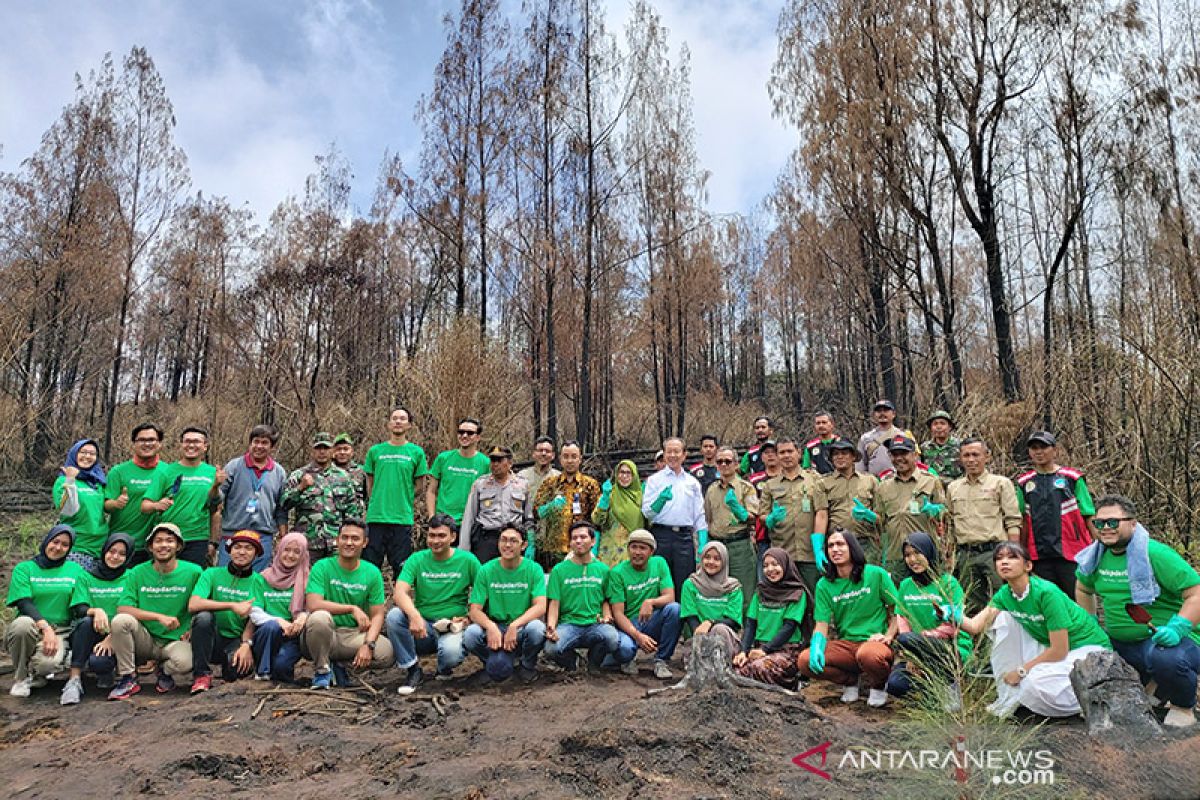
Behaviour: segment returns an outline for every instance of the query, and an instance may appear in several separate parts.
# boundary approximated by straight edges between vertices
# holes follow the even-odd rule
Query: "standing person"
[[[108,695],[110,700],[128,699],[141,690],[137,675],[137,665],[152,659],[158,663],[155,688],[160,695],[174,691],[177,682],[186,678],[193,668],[192,646],[189,640],[192,618],[188,608],[190,596],[203,571],[200,566],[177,559],[185,544],[177,526],[170,523],[157,523],[146,540],[153,558],[129,571],[118,607],[118,614],[111,622],[111,642],[117,665],[117,682]]]
[[[814,431],[816,435],[804,445],[801,463],[801,469],[812,469],[821,475],[831,474],[835,469],[831,456],[830,448],[833,443],[841,438],[837,435],[833,415],[827,411],[820,411],[814,417]]]
[[[881,530],[880,565],[895,577],[903,577],[902,543],[909,534],[920,531],[936,534],[935,540],[941,540],[939,529],[946,504],[944,487],[938,479],[917,467],[915,442],[909,436],[897,436],[884,445],[889,449],[889,460],[894,466],[894,471],[882,480],[876,488],[876,504],[874,508]]]
[[[131,434],[132,450],[132,459],[114,465],[108,472],[105,492],[104,509],[108,515],[108,530],[127,533],[132,537],[136,549],[144,551],[145,538],[156,519],[142,510],[142,500],[152,485],[157,474],[165,470],[167,465],[158,457],[162,446],[163,432],[156,424],[144,423],[134,427]]]
[[[743,600],[742,584],[729,573],[728,555],[724,544],[714,539],[709,542],[702,551],[700,564],[683,585],[680,601],[680,620],[696,637],[710,635],[719,637],[725,644],[730,657],[739,652],[740,641],[739,634],[747,604]]]
[[[996,545],[993,556],[996,569],[1004,583],[991,599],[988,606],[972,617],[962,620],[961,627],[974,636],[989,631],[992,638],[991,665],[997,689],[997,700],[987,708],[994,714],[1004,718],[1020,704],[1036,714],[1048,717],[1066,717],[1080,714],[1081,708],[1070,681],[1073,664],[1093,652],[1112,649],[1110,640],[1094,618],[1069,598],[1055,585],[1032,574],[1032,563],[1022,545],[1013,540]]]
[[[532,452],[533,464],[517,474],[527,482],[531,497],[536,497],[543,481],[559,474],[559,470],[553,467],[556,447],[553,439],[546,436],[536,438]]]
[[[1092,543],[1088,522],[1095,513],[1092,497],[1081,470],[1057,464],[1058,449],[1054,435],[1047,431],[1037,431],[1027,439],[1027,450],[1035,468],[1018,476],[1016,480],[1018,506],[1023,518],[1022,542],[1033,560],[1035,574],[1058,585],[1069,597],[1074,597],[1076,560],[1078,554]]]
[[[642,513],[643,488],[636,464],[630,460],[623,460],[617,466],[612,475],[601,487],[601,494],[591,518],[597,528],[599,541],[596,554],[610,569],[627,558],[627,545],[631,531],[646,528],[645,518]]]
[[[873,406],[872,417],[875,427],[861,435],[856,448],[862,457],[859,466],[860,471],[867,472],[881,479],[891,472],[893,465],[890,455],[889,442],[901,436],[913,440],[913,435],[910,431],[902,430],[895,425],[896,409],[891,400],[881,399]],[[920,454],[914,442],[914,451]]]
[[[507,526],[500,533],[498,544],[500,555],[482,566],[477,573],[470,593],[468,614],[472,622],[463,635],[463,649],[477,656],[484,664],[482,675],[487,681],[503,682],[511,676],[516,662],[518,679],[523,683],[531,683],[537,679],[537,659],[545,642],[546,575],[534,560],[523,557],[526,541],[526,532],[514,526]]]
[[[280,504],[286,516],[294,512],[295,520],[289,529],[303,533],[308,537],[311,562],[333,554],[336,548],[336,541],[342,520],[349,518],[361,519],[367,509],[360,503],[356,485],[349,474],[333,463],[333,437],[330,433],[320,432],[312,437],[310,463],[288,475],[280,496]]]
[[[85,666],[96,676],[98,689],[110,690],[115,682],[116,661],[113,653],[110,631],[111,621],[115,618],[129,568],[132,564],[133,550],[132,538],[125,533],[112,533],[103,546],[101,556],[84,577],[89,599],[89,610],[71,634],[72,656],[72,677],[80,676]]]
[[[229,461],[217,475],[217,480],[209,494],[210,509],[221,508],[221,542],[217,547],[217,561],[222,567],[228,563],[229,557],[226,541],[240,530],[252,530],[259,533],[264,552],[254,562],[253,571],[259,572],[271,563],[274,534],[286,534],[287,512],[280,501],[287,476],[285,468],[274,461],[272,455],[280,436],[278,429],[272,425],[261,424],[252,428],[248,437],[249,445],[246,453]]]
[[[526,482],[511,471],[513,456],[511,448],[496,445],[488,453],[490,473],[477,479],[471,488],[463,515],[458,542],[458,549],[473,553],[482,564],[500,556],[498,541],[501,530],[511,525],[522,531],[529,531],[533,525],[533,497]]]
[[[258,585],[258,577],[252,570],[253,563],[262,551],[259,533],[245,529],[236,533],[226,543],[230,557],[227,565],[207,568],[194,586],[187,610],[192,614],[193,681],[190,693],[197,694],[211,689],[213,662],[222,667],[222,680],[229,682],[250,674],[254,667],[252,640],[254,629],[250,616]]]
[[[808,593],[799,572],[787,550],[772,546],[763,558],[763,576],[758,582],[755,593],[745,617],[740,650],[733,658],[734,668],[742,675],[761,682],[795,689],[798,679],[797,657],[801,650],[803,621],[807,615]]]
[[[757,490],[760,500],[760,509],[764,508],[761,499],[765,482],[778,476],[781,472],[775,440],[768,440],[762,444],[759,452],[763,466],[763,471],[747,475],[746,480]],[[760,513],[755,518],[755,544],[758,567],[757,572],[758,581],[762,580],[762,561],[767,549],[771,546],[770,533],[765,524],[765,513]]]
[[[620,640],[606,596],[609,568],[594,557],[592,552],[596,533],[590,522],[580,521],[572,524],[569,533],[570,553],[551,570],[547,586],[546,644],[544,649],[547,657],[569,672],[577,669],[576,648],[588,648],[588,664],[597,668],[607,657],[616,657]]]
[[[725,572],[739,582],[740,586],[753,587],[757,581],[757,559],[753,540],[759,507],[758,493],[750,483],[738,476],[736,454],[732,448],[724,447],[718,451],[715,463],[720,471],[720,479],[705,492],[705,518],[709,526],[709,542],[720,542]],[[743,594],[744,613],[752,597]],[[737,619],[740,627],[741,613]]]
[[[709,486],[719,479],[720,474],[715,462],[719,444],[716,436],[712,434],[703,434],[700,440],[701,461],[689,467],[689,472],[700,482],[702,493],[706,492]]]
[[[90,605],[83,568],[67,558],[73,544],[74,534],[69,525],[57,524],[43,538],[37,555],[16,565],[13,570],[5,604],[16,609],[17,615],[5,628],[4,645],[13,658],[14,681],[9,694],[15,697],[30,697],[31,689],[46,686],[48,676],[66,666],[67,643],[72,620],[88,613]],[[83,690],[76,673],[63,690],[61,703],[65,705],[79,702]]]
[[[704,501],[699,482],[683,469],[685,445],[682,439],[672,437],[664,441],[663,448],[666,467],[648,478],[642,501],[642,512],[651,525],[650,530],[657,542],[657,550],[669,564],[673,585],[681,585],[694,570],[699,552],[707,542],[707,524],[704,514]]]
[[[814,618],[816,623],[810,647],[798,656],[798,669],[806,677],[824,676],[832,682],[845,687],[841,699],[844,704],[859,700],[859,675],[864,676],[869,687],[868,706],[881,708],[889,699],[885,687],[894,657],[892,645],[899,627],[894,612],[896,588],[887,572],[880,567],[866,563],[864,553],[852,533],[836,529],[826,542],[827,564],[816,591]],[[838,638],[829,640],[831,624],[836,628]]]
[[[414,522],[414,503],[428,470],[426,454],[421,447],[409,441],[408,433],[412,425],[411,413],[405,408],[397,407],[391,411],[388,421],[389,440],[370,447],[363,466],[369,500],[366,517],[369,535],[363,558],[381,570],[386,557],[394,577],[398,576],[412,550],[412,530]]]
[[[810,593],[815,590],[820,572],[824,570],[824,544],[828,521],[828,501],[819,476],[813,470],[801,470],[799,463],[799,450],[794,439],[783,437],[777,443],[782,474],[769,480],[763,486],[759,512],[766,512],[764,520],[772,545],[788,551]]]
[[[1021,518],[1015,489],[1010,479],[990,472],[987,468],[991,457],[990,450],[982,440],[972,437],[964,440],[959,451],[966,475],[951,482],[947,489],[946,504],[955,546],[955,564],[959,579],[967,591],[970,606],[973,610],[983,607],[999,587],[999,579],[990,562],[995,545],[1003,541],[1020,541]]]
[[[847,439],[839,437],[828,444],[828,451],[834,468],[833,472],[822,477],[821,482],[829,504],[829,529],[841,528],[852,531],[863,550],[868,563],[881,564],[879,516],[875,508],[877,503],[876,494],[880,483],[874,476],[858,470],[859,455],[854,444]]]
[[[211,540],[212,514],[209,503],[210,493],[219,486],[216,467],[204,461],[209,447],[208,432],[203,428],[191,426],[184,429],[180,436],[180,457],[178,461],[166,465],[156,473],[140,504],[142,510],[155,524],[170,523],[179,528],[185,544],[179,558],[204,568],[215,561],[217,542]],[[149,551],[143,548],[135,552],[133,562],[135,566],[149,559]]]
[[[535,514],[539,522],[534,544],[537,560],[544,570],[552,569],[568,551],[570,527],[579,522],[590,520],[597,506],[601,492],[599,482],[579,471],[582,464],[582,451],[579,443],[572,440],[563,444],[560,450],[561,473],[543,480],[534,501]],[[526,556],[533,555],[528,550]]]
[[[310,654],[314,664],[311,689],[328,689],[332,682],[332,662],[348,662],[357,670],[370,666],[383,667],[393,662],[392,644],[382,634],[386,606],[386,594],[382,575],[376,566],[361,558],[368,537],[362,520],[344,520],[339,534],[337,557],[324,558],[312,566],[306,588],[306,607],[308,614],[301,636],[301,650]]]
[[[1144,685],[1154,684],[1155,701],[1170,703],[1164,724],[1175,727],[1189,727],[1195,724],[1197,677],[1200,665],[1200,574],[1171,547],[1153,539],[1138,520],[1134,503],[1121,495],[1108,495],[1098,500],[1092,521],[1097,541],[1078,554],[1078,570],[1075,596],[1080,606],[1090,614],[1095,614],[1098,596],[1103,609],[1104,627],[1117,653],[1137,671]],[[1129,613],[1135,603],[1151,618],[1150,624],[1135,622]]]
[[[455,548],[457,524],[448,514],[435,514],[429,519],[427,531],[428,548],[417,551],[409,558],[395,584],[393,594],[395,605],[386,615],[386,631],[394,653],[396,666],[407,672],[405,683],[397,690],[401,695],[413,693],[423,681],[424,675],[418,661],[419,656],[437,653],[437,678],[448,678],[465,657],[462,631],[466,626],[470,591],[480,568],[479,560],[469,551]]]
[[[348,432],[343,432],[336,435],[333,440],[333,463],[347,473],[355,485],[356,493],[360,503],[365,510],[367,506],[367,483],[366,474],[362,466],[354,460],[355,452],[355,443],[353,438]]]
[[[939,477],[944,484],[961,477],[964,473],[963,467],[959,459],[961,441],[951,435],[956,426],[950,414],[944,410],[937,410],[926,421],[931,437],[921,444],[920,448],[924,461],[933,473]]]
[[[72,549],[68,559],[82,566],[85,570],[90,569],[100,554],[100,549],[108,534],[107,520],[104,513],[104,492],[107,479],[99,458],[99,448],[95,440],[83,439],[72,445],[52,489],[52,495],[55,507],[59,509],[59,523],[70,526],[74,534]]]
[[[765,466],[761,453],[763,446],[773,438],[774,428],[772,420],[764,415],[754,419],[753,428],[755,442],[742,457],[739,468],[742,475],[749,476],[765,471]]]
[[[674,586],[666,560],[653,554],[656,548],[655,537],[645,530],[639,529],[630,534],[628,546],[629,558],[610,570],[606,592],[615,624],[620,634],[617,655],[605,666],[618,665],[628,674],[637,674],[636,657],[639,650],[655,654],[653,669],[655,678],[668,679],[673,677],[669,664],[680,635],[680,606],[675,600]]]
[[[294,666],[301,659],[300,640],[307,618],[306,601],[306,587],[311,568],[307,536],[298,532],[289,532],[280,542],[273,555],[272,565],[255,576],[254,597],[250,617],[254,627],[251,643],[257,680],[271,679],[290,683],[294,681]]]
[[[475,480],[489,473],[489,458],[478,451],[482,427],[481,421],[467,416],[459,422],[457,430],[458,447],[438,454],[430,468],[426,489],[426,511],[429,518],[439,513],[451,516],[457,524],[461,523],[468,496]]]

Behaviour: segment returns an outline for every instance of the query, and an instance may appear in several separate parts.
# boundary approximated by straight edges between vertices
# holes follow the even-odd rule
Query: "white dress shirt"
[[[645,485],[643,494],[642,511],[647,520],[653,524],[669,526],[690,527],[694,531],[707,530],[707,523],[705,518],[703,496],[700,483],[697,479],[681,467],[677,474],[669,466],[650,476]],[[656,515],[651,506],[662,491],[669,486],[672,492],[671,498]]]

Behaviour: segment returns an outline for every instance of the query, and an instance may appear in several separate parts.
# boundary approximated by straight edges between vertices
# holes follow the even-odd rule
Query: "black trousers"
[[[1039,558],[1033,562],[1034,574],[1055,584],[1073,600],[1075,599],[1076,569],[1076,563],[1061,556]]]
[[[368,541],[363,553],[364,558],[382,570],[385,558],[390,563],[394,579],[398,579],[404,563],[412,552],[412,526],[397,524],[368,522]]]
[[[667,561],[673,582],[677,592],[681,591],[684,581],[696,570],[696,559],[692,528],[688,526],[668,526],[655,524],[650,527],[657,544],[655,554],[662,557]]]

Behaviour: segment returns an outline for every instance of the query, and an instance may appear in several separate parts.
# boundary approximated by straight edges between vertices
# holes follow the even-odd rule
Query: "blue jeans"
[[[606,657],[617,655],[619,644],[619,633],[613,625],[605,623],[595,623],[587,625],[579,625],[565,623],[557,625],[558,642],[546,640],[544,649],[547,656],[566,669],[571,670],[575,668],[575,649],[584,647],[588,648],[588,659],[591,664],[598,667]]]
[[[1138,672],[1144,685],[1153,679],[1157,684],[1156,696],[1169,702],[1176,707],[1193,708],[1196,702],[1197,675],[1200,670],[1200,647],[1189,636],[1173,647],[1164,647],[1157,645],[1149,638],[1139,642],[1124,642],[1113,639],[1112,643],[1115,651]]]
[[[464,631],[462,645],[464,650],[475,655],[482,661],[489,676],[496,682],[505,680],[511,676],[514,666],[514,656],[519,657],[522,666],[529,670],[536,669],[537,659],[545,640],[545,626],[543,622],[535,619],[525,624],[517,633],[517,645],[514,653],[503,649],[495,650],[490,649],[487,644],[487,633],[480,625],[472,624]],[[506,624],[498,624],[501,634],[505,634],[510,626]]]
[[[673,654],[681,631],[680,605],[673,602],[655,610],[650,619],[642,623],[635,614],[629,617],[630,621],[638,631],[655,639],[658,644],[655,659],[669,662]],[[622,631],[619,634],[618,652],[615,657],[615,664],[625,664],[634,660],[639,649],[632,637]],[[602,666],[613,666],[613,663],[606,663]]]
[[[278,620],[271,620],[263,625],[255,627],[251,643],[257,674],[270,675],[276,680],[286,682],[294,682],[294,667],[301,657],[299,637],[285,638]]]
[[[464,661],[466,654],[463,645],[463,633],[453,634],[439,634],[433,627],[430,621],[426,620],[426,637],[419,639],[414,638],[408,626],[409,622],[407,615],[398,607],[394,607],[386,614],[386,634],[392,645],[397,666],[406,669],[416,664],[419,656],[437,653],[437,668],[439,673],[445,674],[450,672]]]
[[[264,550],[263,554],[255,559],[252,565],[253,572],[259,573],[272,564],[273,542],[276,531],[260,532],[260,540]],[[227,566],[231,560],[226,547],[227,540],[234,535],[236,531],[222,530],[221,538],[217,548],[217,566]]]

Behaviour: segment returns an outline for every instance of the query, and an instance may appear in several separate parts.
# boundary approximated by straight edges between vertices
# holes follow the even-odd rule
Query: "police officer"
[[[497,445],[488,451],[490,473],[477,479],[472,485],[463,516],[463,523],[459,532],[458,548],[473,553],[482,564],[499,557],[498,541],[500,532],[511,526],[526,533],[533,528],[533,497],[525,480],[511,471],[513,454],[510,448]]]

